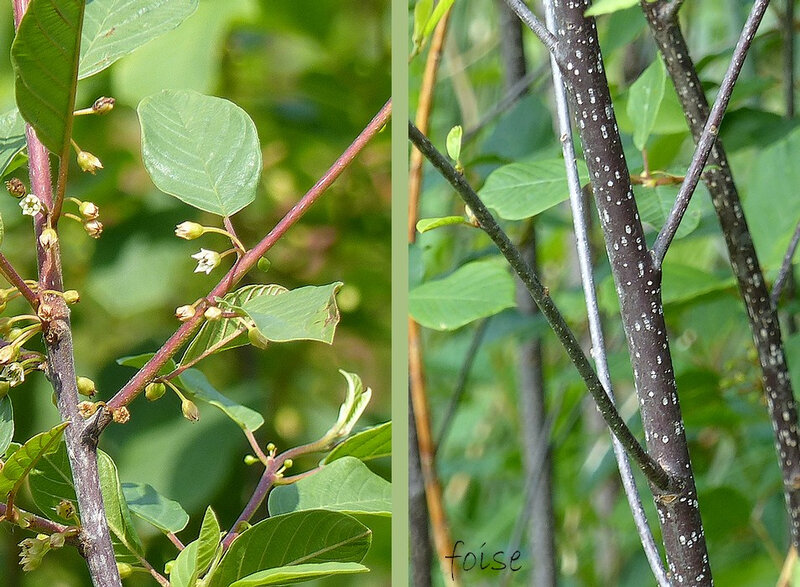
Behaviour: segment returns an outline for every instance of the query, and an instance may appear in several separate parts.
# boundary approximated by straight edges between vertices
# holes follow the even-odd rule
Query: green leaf
[[[786,136],[763,149],[759,149],[754,153],[755,159],[752,163],[752,170],[745,180],[746,188],[743,200],[744,211],[761,264],[765,268],[779,268],[800,214],[800,200],[797,196],[797,187],[800,183],[800,168],[796,164],[800,154],[800,127]]]
[[[441,330],[454,330],[477,319],[493,315],[505,309],[515,306],[514,293],[514,283],[504,259],[497,257],[470,262],[444,278],[427,282],[413,289],[409,294],[409,311],[414,320],[425,327]]]
[[[336,562],[361,562],[369,549],[371,542],[371,531],[353,517],[339,512],[320,510],[310,510],[272,517],[252,526],[236,538],[207,583],[207,587],[227,587],[239,580],[260,571],[297,564]]]
[[[361,461],[353,457],[347,456],[322,467],[319,471],[294,483],[275,487],[270,494],[268,504],[271,516],[296,511],[319,509],[338,511],[350,514],[367,514],[391,516],[392,506],[392,492],[390,483],[374,473]]]
[[[723,274],[715,274],[693,267],[670,262],[663,265],[663,298],[664,304],[684,302],[709,293],[734,287],[736,279],[727,273]]]
[[[33,126],[40,141],[53,153],[60,156],[69,148],[77,83],[79,51],[85,0],[32,0],[21,22],[11,49],[11,58],[15,74],[15,89],[17,106],[23,118]]]
[[[176,558],[171,568],[169,579],[170,579],[170,587],[194,587],[198,576],[197,565],[197,554],[199,539],[186,545]]]
[[[80,54],[79,80],[99,72],[108,67],[120,58],[132,52],[149,41],[176,27],[197,9],[198,0],[93,0],[86,5]]]
[[[123,562],[138,563],[140,558],[144,556],[144,549],[133,525],[128,507],[120,483],[116,466],[111,458],[104,452],[98,450],[98,463],[100,483],[106,517],[111,533],[117,560]]]
[[[425,26],[423,30],[423,38],[431,35],[441,19],[453,4],[455,0],[439,0]]]
[[[16,155],[22,151],[26,146],[25,126],[24,121],[16,108],[0,116],[0,176],[4,175],[5,171]]]
[[[188,369],[180,375],[180,383],[190,400],[207,403],[219,409],[244,430],[253,432],[264,424],[264,419],[258,412],[234,402],[217,391],[209,382],[203,373],[195,369]]]
[[[414,7],[414,16],[412,42],[414,43],[415,52],[417,52],[421,46],[424,39],[423,31],[433,11],[433,0],[418,0]]]
[[[585,16],[594,16],[606,14],[626,9],[639,4],[639,0],[597,0],[584,13]]]
[[[324,459],[322,463],[328,463],[346,456],[351,456],[364,461],[384,457],[391,456],[391,422],[387,422],[357,433],[335,447]]]
[[[344,562],[330,562],[328,563],[320,563],[302,564],[271,569],[255,573],[235,582],[231,587],[258,587],[272,585],[281,585],[298,583],[334,575],[361,573],[368,572],[368,568],[358,563]]]
[[[231,216],[252,202],[255,198],[262,166],[261,150],[255,125],[244,110],[224,99],[202,95],[192,91],[165,90],[141,100],[138,110],[142,131],[142,154],[145,166],[155,185],[161,190],[196,208],[222,216]]]
[[[13,406],[10,397],[7,395],[0,399],[0,456],[4,455],[11,444],[14,432]]]
[[[126,502],[131,512],[135,515],[146,521],[165,533],[176,533],[184,529],[189,521],[189,516],[178,502],[167,498],[158,493],[152,486],[142,483],[123,483],[121,487]]]
[[[443,226],[461,224],[470,224],[464,216],[447,216],[444,217],[420,219],[416,225],[417,230],[421,233]]]
[[[10,493],[16,493],[30,472],[34,468],[41,457],[56,450],[68,422],[63,422],[47,431],[36,435],[24,443],[5,463],[0,472],[0,500],[5,500]]]
[[[198,539],[197,562],[197,571],[199,575],[205,573],[215,559],[220,546],[221,529],[215,513],[210,506],[206,509]]]
[[[663,227],[675,201],[680,185],[670,186],[658,186],[651,188],[640,185],[635,185],[634,190],[638,209],[642,220],[658,231]],[[693,197],[676,233],[675,238],[684,238],[693,232],[699,225],[701,216],[698,206],[705,195],[701,192],[707,191],[703,184],[699,184],[694,197]]]
[[[238,319],[222,319],[214,321],[206,321],[201,328],[186,350],[180,362],[185,364],[197,358],[210,349],[217,348],[214,353],[248,344],[246,329]],[[268,295],[276,295],[288,291],[284,286],[273,285],[248,285],[226,295],[221,299],[224,303],[233,306],[239,306],[256,297]]]
[[[627,104],[627,113],[634,126],[633,140],[635,147],[639,150],[643,150],[652,131],[664,97],[666,81],[666,71],[661,58],[657,57],[653,63],[649,66],[631,86],[629,90],[629,98]]]
[[[98,465],[101,489],[106,517],[111,531],[113,544],[118,561],[138,564],[139,557],[143,556],[143,547],[133,526],[129,511],[118,476],[116,466],[110,457],[102,451],[98,451]],[[56,508],[62,500],[69,501],[78,509],[75,490],[65,444],[60,441],[52,453],[43,456],[29,476],[29,484],[33,500],[39,510],[50,519],[65,524],[74,524],[74,520],[68,520],[56,515]]]
[[[241,308],[253,321],[261,334],[270,341],[281,342],[300,340],[313,340],[332,344],[336,327],[339,321],[339,311],[336,304],[335,294],[342,286],[341,281],[323,286],[307,286],[276,295],[266,295],[254,298],[244,303]]]
[[[448,133],[446,140],[446,150],[451,159],[457,163],[460,161],[460,157],[462,144],[463,130],[461,125],[455,125]]]
[[[513,163],[499,168],[491,173],[479,193],[486,206],[495,210],[501,218],[509,220],[520,220],[534,216],[564,201],[569,198],[569,191],[563,159],[550,159],[530,162]],[[579,161],[580,178],[582,183],[588,182],[588,173],[583,162]]]

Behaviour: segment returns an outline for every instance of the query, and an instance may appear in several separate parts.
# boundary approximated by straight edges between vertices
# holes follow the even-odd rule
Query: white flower
[[[177,308],[175,312],[175,316],[182,322],[187,321],[193,317],[195,313],[195,308],[190,305],[184,305]]]
[[[220,254],[215,251],[208,250],[200,248],[202,249],[198,252],[190,257],[197,260],[198,264],[194,271],[195,273],[202,272],[209,274],[220,262],[221,258]]]
[[[41,201],[37,196],[33,194],[29,194],[24,198],[20,201],[20,206],[24,215],[34,216],[42,211],[43,207]]]

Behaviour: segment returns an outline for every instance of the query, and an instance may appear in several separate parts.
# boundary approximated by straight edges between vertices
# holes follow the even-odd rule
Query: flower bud
[[[13,178],[5,182],[5,185],[10,195],[16,198],[23,198],[26,194],[26,190],[25,186],[22,181],[17,178]]]
[[[268,340],[256,327],[252,327],[248,329],[248,338],[251,344],[255,347],[261,349],[266,349],[268,345]]]
[[[88,172],[92,174],[95,174],[97,170],[103,168],[101,161],[94,155],[85,151],[80,151],[77,156],[77,161],[79,166],[84,172]]]
[[[13,341],[17,339],[23,332],[23,329],[16,327],[12,327],[8,332],[8,339],[9,341]]]
[[[110,112],[114,107],[115,103],[115,99],[111,97],[101,97],[96,100],[92,106],[92,111],[97,114],[104,114]]]
[[[0,348],[0,364],[4,365],[11,362],[15,361],[19,355],[19,348],[13,344],[9,344]]]
[[[252,465],[256,464],[260,462],[258,458],[252,455],[249,454],[244,456],[244,463],[249,466]]]
[[[93,238],[99,238],[102,233],[104,227],[102,223],[95,219],[86,221],[83,226],[89,236]]]
[[[200,414],[198,409],[196,405],[192,401],[187,399],[182,399],[181,409],[184,417],[188,420],[195,422],[200,419]]]
[[[205,230],[203,226],[197,223],[189,221],[185,221],[175,227],[175,235],[180,238],[187,240],[192,240],[197,238],[204,234]]]
[[[84,396],[91,397],[98,393],[94,382],[89,378],[81,376],[77,376],[77,387],[78,393]]]
[[[98,218],[100,213],[97,205],[92,202],[84,201],[79,206],[79,212],[85,219],[89,220],[93,220]]]
[[[80,295],[78,291],[74,290],[68,290],[63,293],[63,298],[67,304],[72,304],[76,303],[80,301]]]
[[[194,316],[195,312],[195,308],[190,305],[184,305],[177,308],[175,312],[176,318],[183,322],[190,320]]]
[[[166,561],[164,568],[164,574],[166,575],[170,575],[174,565],[175,561],[176,560],[172,560],[167,562]]]
[[[147,400],[151,401],[155,401],[161,398],[165,394],[166,390],[165,384],[158,382],[154,382],[149,384],[145,388],[145,395]]]
[[[204,317],[209,321],[214,321],[219,320],[222,316],[222,310],[218,307],[212,306],[207,308],[204,313]]]
[[[39,242],[43,248],[48,249],[52,248],[58,241],[58,236],[55,230],[51,228],[45,228],[42,232],[39,238]]]
[[[49,540],[51,548],[60,548],[64,546],[65,542],[65,538],[63,534],[58,531],[50,536]]]

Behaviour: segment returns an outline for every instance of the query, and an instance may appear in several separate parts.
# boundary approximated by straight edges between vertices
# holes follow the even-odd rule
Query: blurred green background
[[[519,346],[535,332],[543,335],[545,390],[552,426],[555,526],[559,585],[654,585],[622,491],[607,432],[579,377],[544,320],[521,316],[514,308],[492,318],[471,371],[468,386],[437,459],[452,538],[466,540],[459,553],[503,550],[513,552],[515,534],[522,532],[523,570],[509,578],[477,571],[461,574],[464,585],[530,585],[532,564],[526,526],[523,438],[517,368]],[[700,185],[684,220],[686,235],[673,243],[665,262],[665,312],[714,578],[719,585],[756,586],[775,584],[789,544],[781,482],[752,339],[708,192]],[[436,88],[429,137],[442,152],[451,127],[462,124],[466,138],[461,157],[469,182],[479,189],[492,171],[507,162],[561,157],[561,148],[554,130],[555,111],[545,48],[526,30],[523,35],[529,71],[535,73],[529,94],[500,115],[493,109],[506,94],[500,44],[503,33],[494,0],[455,2]],[[777,10],[770,10],[759,30],[720,131],[766,277],[773,280],[800,213],[797,170],[800,142],[796,119],[784,119],[781,24]],[[629,86],[654,59],[656,51],[639,5],[598,19],[599,34],[630,171],[642,172],[642,154],[634,148],[625,105]],[[535,218],[542,280],[588,351],[588,327],[577,265],[571,215],[566,201]],[[751,3],[738,0],[710,0],[682,5],[681,22],[708,96],[713,100]],[[483,232],[456,225],[421,234],[411,250],[410,287],[447,275],[470,260],[499,253]],[[599,259],[595,271],[614,387],[623,413],[639,438],[643,438],[628,355],[612,281],[593,204],[593,243]],[[478,327],[477,321],[453,332],[424,331],[425,363],[434,434],[437,439],[467,351]],[[669,78],[665,98],[647,147],[651,169],[683,174],[694,149]],[[426,165],[419,218],[464,214],[464,205],[445,181]],[[800,388],[800,336],[785,317],[798,313],[797,300],[781,302],[787,356],[796,390]],[[678,187],[647,194],[637,186],[637,197],[650,245],[662,223],[651,205],[658,197],[669,209]],[[414,118],[427,48],[410,63],[410,109]],[[656,515],[643,478],[637,477],[651,524],[658,531]],[[502,222],[517,243],[525,232],[526,222]],[[433,570],[434,584],[443,584],[437,567]],[[409,2],[409,34],[415,1]]]
[[[265,166],[257,200],[232,220],[246,245],[254,245],[313,184],[388,99],[390,92],[390,30],[388,2],[350,0],[309,4],[289,1],[201,0],[198,11],[177,28],[79,85],[77,107],[88,107],[99,95],[114,96],[118,103],[111,115],[76,119],[74,137],[80,146],[101,158],[105,168],[95,176],[81,173],[73,160],[68,194],[98,204],[106,231],[97,242],[87,237],[78,223],[62,221],[62,250],[66,286],[81,291],[81,303],[73,311],[77,371],[96,381],[100,400],[110,398],[134,372],[115,363],[120,356],[155,351],[178,325],[173,310],[206,294],[229,266],[226,262],[209,276],[192,273],[195,263],[189,256],[201,247],[221,249],[226,239],[214,234],[190,243],[173,236],[174,226],[185,219],[210,224],[216,220],[155,189],[141,163],[136,105],[141,98],[165,88],[187,88],[229,99],[244,108],[257,124]],[[268,274],[254,270],[243,283],[277,283],[290,288],[344,281],[339,297],[342,318],[333,346],[302,342],[271,346],[265,352],[247,346],[201,362],[200,368],[222,393],[261,412],[268,422],[255,435],[262,443],[273,442],[282,450],[318,438],[335,420],[346,386],[338,368],[358,373],[375,394],[357,429],[390,419],[390,134],[383,131],[322,198],[267,255],[272,264]],[[224,527],[231,525],[251,494],[261,470],[242,464],[250,448],[237,426],[215,410],[201,406],[201,421],[193,424],[181,417],[179,400],[171,394],[152,405],[140,398],[131,405],[131,423],[107,429],[100,446],[116,460],[122,482],[145,482],[183,505],[193,520],[179,536],[187,543],[196,537],[205,505],[213,505]],[[78,587],[90,584],[81,558],[70,548],[48,555],[38,571],[23,576],[17,564],[17,543],[29,534],[0,524],[0,586]],[[37,373],[13,392],[18,442],[58,422],[47,381]],[[0,210],[6,225],[4,252],[27,278],[36,276],[30,218],[22,217],[16,201],[0,189]],[[373,571],[344,584],[388,585],[390,568],[390,521],[372,517],[362,520],[374,530],[373,546],[365,563]],[[140,526],[149,561],[158,569],[177,554],[173,546],[152,528]],[[13,107],[13,78],[8,57],[0,71],[0,113]],[[6,56],[14,33],[9,5],[0,12],[0,43]],[[389,479],[388,459],[369,466]],[[297,473],[317,464],[313,457],[295,464]],[[146,576],[125,584],[150,585],[156,583]],[[7,315],[25,308],[10,304]]]

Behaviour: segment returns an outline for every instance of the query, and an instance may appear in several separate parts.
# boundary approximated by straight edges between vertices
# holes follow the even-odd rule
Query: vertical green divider
[[[408,154],[407,121],[409,117],[408,82],[408,5],[406,1],[392,0],[392,9],[392,207],[392,417],[393,421],[392,452],[393,513],[392,522],[392,584],[396,586],[408,585],[409,564],[408,551],[408,324],[408,251],[406,231],[408,211]]]

